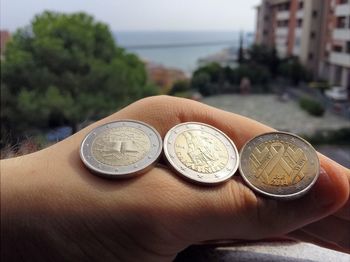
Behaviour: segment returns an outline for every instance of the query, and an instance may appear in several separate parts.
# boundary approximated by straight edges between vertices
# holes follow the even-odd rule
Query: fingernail
[[[333,183],[331,179],[327,173],[326,170],[321,167],[320,170],[319,176],[317,180],[315,185],[314,192],[315,200],[318,205],[322,207],[327,207],[333,204],[334,202],[334,197],[331,191],[332,191]]]

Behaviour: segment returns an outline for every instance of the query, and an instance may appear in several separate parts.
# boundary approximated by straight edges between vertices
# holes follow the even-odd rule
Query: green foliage
[[[216,63],[207,65],[196,70],[193,74],[191,85],[192,89],[198,90],[202,95],[206,96],[218,94],[223,93],[234,93],[240,91],[239,87],[240,83],[243,78],[247,78],[251,80],[253,92],[267,91],[266,88],[269,82],[271,77],[269,71],[265,67],[258,65],[253,65],[243,64],[233,69],[229,67],[222,67]]]
[[[311,136],[304,136],[309,142],[316,145],[325,144],[347,145],[349,145],[350,143],[349,136],[350,138],[350,128],[342,128],[338,130],[322,130],[317,132],[313,135]]]
[[[172,87],[168,94],[177,96],[177,94],[182,93],[180,94],[188,93],[190,90],[190,82],[187,80],[182,80],[175,82]]]
[[[301,108],[305,110],[310,114],[318,117],[323,116],[325,109],[321,103],[313,99],[306,97],[304,97],[299,100],[299,104]]]
[[[249,58],[247,63],[250,65],[258,65],[267,69],[272,78],[279,76],[289,80],[294,85],[298,85],[300,81],[308,81],[312,78],[310,73],[300,62],[297,57],[289,57],[285,59],[278,58],[277,52],[275,48],[269,48],[263,45],[253,45],[248,51]]]
[[[202,95],[206,96],[223,93],[232,93],[240,91],[239,87],[240,83],[243,78],[248,78],[252,84],[251,88],[252,92],[268,92],[270,81],[277,77],[283,77],[296,85],[301,81],[309,81],[311,78],[311,74],[299,61],[296,57],[291,57],[283,60],[278,57],[276,49],[272,48],[272,49],[262,45],[253,45],[245,53],[241,47],[238,51],[238,58],[239,66],[236,68],[222,67],[218,64],[214,63],[198,68],[193,74],[191,85],[192,89],[197,89]]]
[[[1,66],[1,75],[4,86],[2,94],[5,103],[1,105],[2,109],[8,107],[1,115],[1,119],[4,124],[19,136],[26,129],[49,127],[56,120],[57,124],[67,123],[74,128],[78,123],[86,119],[95,119],[106,115],[124,105],[145,96],[157,94],[158,90],[152,85],[148,84],[144,64],[134,55],[128,54],[122,49],[117,47],[111,33],[106,25],[96,21],[90,16],[83,13],[65,14],[53,12],[44,12],[34,18],[29,26],[18,30],[13,36],[6,49],[5,60]],[[22,123],[16,128],[18,122]]]
[[[237,56],[237,61],[240,65],[244,63],[245,61],[244,51],[243,46],[243,32],[241,32],[240,35],[239,42],[239,46]]]
[[[271,78],[269,71],[265,67],[258,65],[242,65],[235,70],[237,75],[237,78],[240,82],[242,78],[246,77],[250,79],[251,83],[257,85],[267,85]]]
[[[215,93],[213,89],[212,87],[211,89],[211,76],[208,74],[210,73],[202,72],[195,72],[195,73],[192,78],[191,86],[195,89],[199,91],[203,96],[207,96],[212,95]]]
[[[18,98],[18,105],[19,111],[24,118],[25,118],[27,123],[34,126],[43,128],[47,127],[51,123],[57,122],[57,125],[67,124],[64,120],[72,119],[76,119],[74,107],[74,101],[69,93],[63,94],[57,87],[51,86],[44,92],[46,93],[42,94],[35,90],[28,90],[24,89],[19,93]]]
[[[249,63],[250,64],[254,64],[259,65],[266,68],[272,76],[272,78],[276,76],[278,72],[278,68],[282,60],[278,57],[277,52],[275,48],[268,48],[267,46],[261,45],[253,45],[252,47],[248,49]]]
[[[298,58],[294,57],[292,57],[285,60],[281,63],[279,67],[279,71],[280,75],[288,79],[292,82],[293,85],[298,85],[300,81],[309,81],[311,78],[310,72],[299,62]]]
[[[309,87],[314,88],[319,90],[323,93],[325,93],[323,92],[330,88],[330,84],[327,82],[329,81],[321,80],[316,82],[311,82],[309,85]]]

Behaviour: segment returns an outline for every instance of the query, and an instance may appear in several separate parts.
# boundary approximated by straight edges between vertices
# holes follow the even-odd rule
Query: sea
[[[125,31],[114,33],[115,38],[118,45],[125,48],[129,52],[137,54],[141,59],[171,68],[179,69],[190,75],[198,66],[198,60],[217,53],[227,48],[238,48],[239,44],[239,38],[241,33],[238,31]],[[242,33],[245,46],[250,45],[253,37],[251,33]]]

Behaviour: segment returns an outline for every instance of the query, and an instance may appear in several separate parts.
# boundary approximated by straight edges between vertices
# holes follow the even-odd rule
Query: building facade
[[[0,59],[3,60],[4,58],[5,51],[6,45],[10,39],[11,37],[11,36],[9,32],[5,30],[0,30]]]
[[[323,26],[323,37],[321,43],[322,46],[320,55],[321,59],[319,66],[319,76],[326,76],[332,85],[338,86],[347,87],[350,94],[350,0],[327,0],[327,3],[325,7]]]
[[[255,42],[258,44],[262,44],[276,49],[280,57],[297,56],[301,62],[313,73],[314,77],[325,78],[333,85],[337,85],[350,88],[350,0],[262,0],[261,4],[257,8],[257,20]]]

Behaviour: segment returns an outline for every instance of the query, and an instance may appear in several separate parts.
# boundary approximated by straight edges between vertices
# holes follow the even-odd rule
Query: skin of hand
[[[65,140],[43,150],[24,156],[1,161],[1,257],[4,261],[171,261],[179,251],[192,244],[208,240],[229,239],[246,240],[261,239],[289,234],[293,237],[344,250],[349,251],[349,227],[350,223],[349,204],[349,170],[320,154],[320,160],[323,171],[313,188],[302,198],[290,201],[279,201],[262,197],[252,192],[243,182],[239,175],[235,175],[230,181],[214,187],[207,187],[192,184],[180,178],[167,168],[158,166],[140,176],[122,180],[107,180],[91,174],[82,163],[79,156],[80,143],[87,133],[97,126],[116,120],[131,119],[143,121],[155,127],[163,138],[170,128],[181,122],[194,121],[206,123],[217,127],[228,135],[240,149],[245,142],[257,135],[274,130],[250,119],[207,106],[191,100],[161,96],[142,99],[112,115],[89,126]]]

